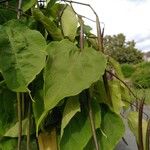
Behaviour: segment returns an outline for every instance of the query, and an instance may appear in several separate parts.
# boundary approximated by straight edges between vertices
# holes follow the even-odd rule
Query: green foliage
[[[135,63],[133,64],[141,62],[143,59],[143,55],[139,50],[135,48],[135,42],[133,41],[126,41],[125,35],[121,34],[117,34],[119,35],[109,36],[105,36],[105,40],[104,38],[105,44],[105,52],[109,55],[111,56],[120,63],[122,64],[123,63]]]
[[[140,63],[134,66],[135,70],[136,69],[131,77],[132,81],[135,86],[135,87],[142,88],[150,88],[150,63],[148,62],[142,62],[144,63]]]
[[[35,4],[35,0],[29,0],[24,2],[22,7],[24,11],[20,20],[14,20],[14,16],[4,18],[0,15],[0,74],[0,102],[1,106],[0,113],[0,150],[6,149],[7,150],[17,149],[17,139],[22,138],[21,148],[24,149],[37,149],[35,142],[36,136],[39,140],[41,134],[44,136],[44,141],[38,141],[39,147],[43,147],[45,141],[49,141],[46,146],[53,150],[52,146],[57,147],[61,150],[93,150],[95,146],[92,136],[96,134],[96,140],[102,150],[112,150],[123,135],[124,133],[124,125],[119,111],[125,106],[121,99],[127,99],[127,90],[120,80],[124,80],[120,66],[115,60],[98,51],[98,35],[91,34],[91,28],[83,23],[83,28],[84,36],[82,40],[78,16],[70,5],[66,5],[56,0],[50,0],[46,8],[32,8]],[[124,45],[125,41],[123,36],[119,34],[119,44],[118,49],[120,45],[129,51],[134,49],[134,41]],[[22,122],[22,135],[19,134],[19,124]],[[110,74],[111,70],[117,78]],[[22,115],[21,121],[17,119]],[[8,16],[9,11],[5,10]],[[84,44],[84,48],[79,46]],[[20,107],[18,102],[22,102]],[[42,133],[48,133],[48,136],[44,134]],[[29,144],[29,136],[31,140]],[[16,4],[16,1],[11,1]],[[26,138],[28,142],[26,143]]]
[[[132,78],[133,84],[136,86],[134,87],[143,88],[150,88],[150,70],[143,68],[138,69],[140,70],[135,71],[133,75],[132,74]]]
[[[135,65],[129,64],[122,64],[121,67],[122,72],[125,78],[130,78],[135,71],[137,69],[133,66]]]
[[[84,146],[85,147],[92,136],[91,128],[90,125],[88,117],[85,112],[80,112],[82,113],[77,113],[75,116],[67,126],[64,131],[65,136],[63,136],[60,144],[61,146],[61,150],[70,150],[70,149],[74,150],[78,149],[79,150],[83,150]],[[101,120],[99,112],[99,106],[97,109],[97,105],[93,104],[92,106],[93,110],[93,113],[96,119],[95,122],[95,129],[100,128]],[[73,146],[74,145],[76,146]]]

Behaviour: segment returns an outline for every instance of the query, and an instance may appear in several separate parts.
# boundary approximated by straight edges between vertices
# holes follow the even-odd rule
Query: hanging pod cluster
[[[36,0],[23,1],[23,12],[20,20],[15,19],[11,19],[7,21],[0,26],[0,102],[1,106],[0,113],[0,149],[11,150],[16,148],[18,142],[18,150],[23,149],[26,145],[28,150],[31,149],[50,150],[93,150],[112,150],[123,136],[125,128],[120,112],[123,107],[129,106],[121,100],[129,100],[128,92],[124,84],[105,70],[114,71],[116,76],[123,79],[119,64],[111,58],[107,56],[102,52],[103,46],[101,30],[97,20],[98,36],[93,35],[90,27],[84,24],[82,17],[75,12],[72,5],[61,3],[56,3],[56,0],[50,0],[46,8],[41,9],[36,6]]]

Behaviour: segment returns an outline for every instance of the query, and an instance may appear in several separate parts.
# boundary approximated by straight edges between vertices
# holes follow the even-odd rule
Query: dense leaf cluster
[[[113,149],[124,134],[124,124],[120,112],[123,106],[129,106],[121,100],[128,100],[128,92],[123,83],[111,74],[107,74],[106,70],[111,72],[118,77],[123,78],[119,64],[117,62],[100,51],[98,43],[97,37],[90,32],[91,28],[85,25],[81,17],[77,15],[71,6],[67,4],[58,3],[54,0],[50,0],[46,8],[42,9],[36,5],[36,0],[29,0],[24,2],[22,7],[23,11],[20,19],[8,18],[0,24],[0,100],[1,105],[0,114],[0,149],[5,149],[9,150],[16,149],[17,145],[17,137],[18,139],[18,150],[20,149],[20,139],[22,138],[21,148],[24,149],[27,145],[27,149],[37,150],[37,144],[41,150],[51,149],[70,150],[88,150],[95,149],[96,142],[101,150],[109,150]],[[36,144],[36,138],[38,138],[38,142]],[[28,142],[32,142],[31,146]],[[27,137],[27,144],[25,144]]]

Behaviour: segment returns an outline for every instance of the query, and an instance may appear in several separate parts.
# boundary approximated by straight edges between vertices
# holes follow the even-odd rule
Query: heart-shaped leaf
[[[38,126],[46,115],[48,111],[55,107],[62,99],[69,96],[73,96],[78,94],[85,89],[89,88],[93,83],[99,80],[100,76],[102,76],[106,67],[106,59],[104,55],[102,53],[98,52],[91,48],[85,48],[84,50],[80,51],[73,43],[68,40],[63,40],[59,42],[52,42],[48,45],[47,50],[49,58],[48,57],[47,63],[45,68],[44,81],[45,79],[44,88],[44,98],[45,110],[40,118],[37,126]]]

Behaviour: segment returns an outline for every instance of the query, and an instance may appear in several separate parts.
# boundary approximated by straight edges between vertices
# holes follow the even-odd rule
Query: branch
[[[113,76],[125,85],[130,92],[133,96],[133,98],[134,96],[137,100],[138,98],[134,93],[129,87],[126,82],[125,82],[113,73],[110,71],[106,70],[106,72]]]

